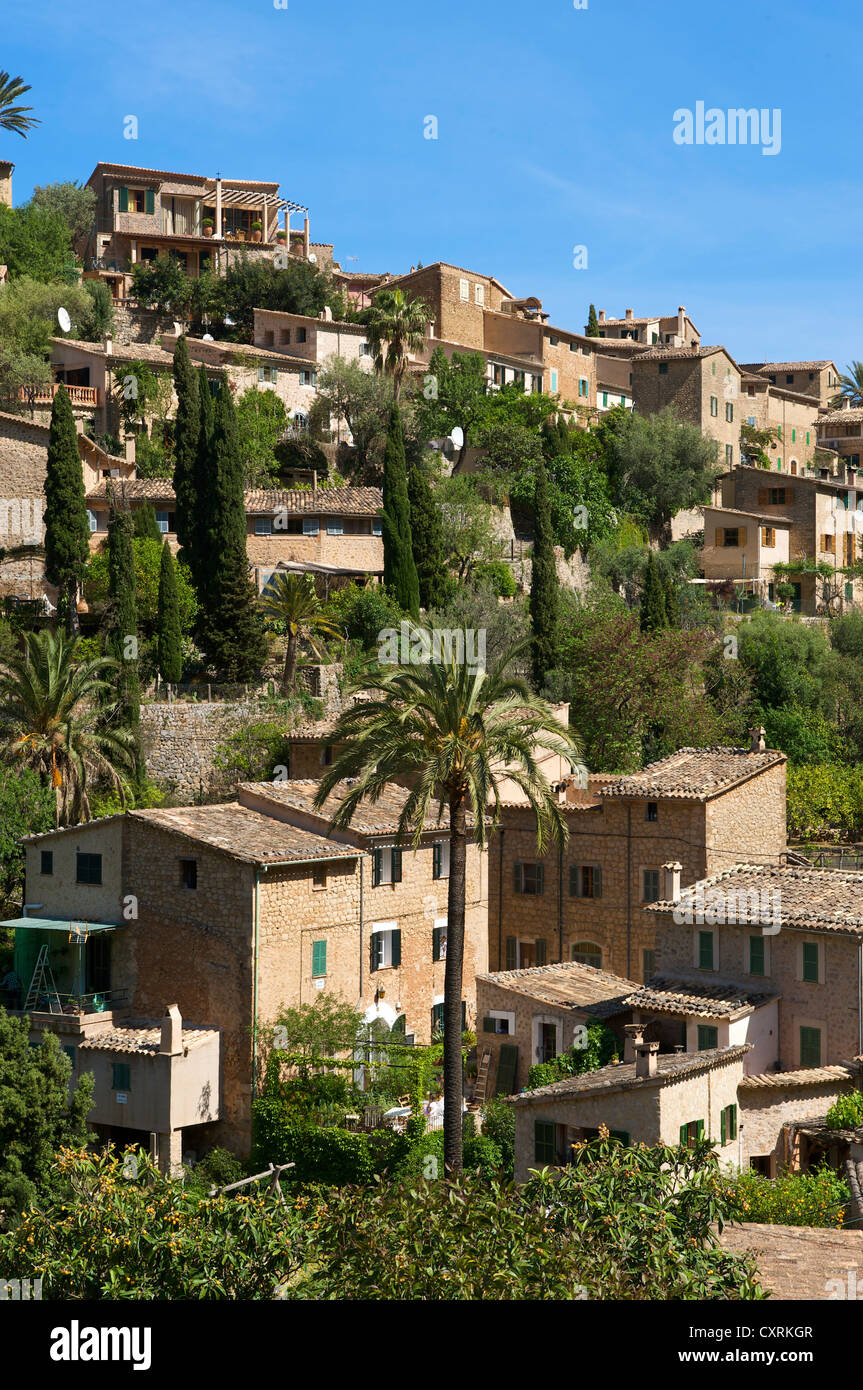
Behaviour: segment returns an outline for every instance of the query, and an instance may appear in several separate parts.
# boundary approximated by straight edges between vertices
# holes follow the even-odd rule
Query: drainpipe
[[[632,841],[631,821],[632,809],[630,804],[627,808],[627,930],[627,946],[626,950],[627,962],[626,970],[627,978],[632,978],[631,971],[631,906],[632,894],[631,871]]]
[[[558,850],[558,924],[559,946],[559,963],[563,963],[563,848],[561,844]]]
[[[860,940],[858,945],[858,1055],[863,1055],[863,940]]]
[[[259,890],[261,869],[256,865],[255,872],[254,901],[253,975],[252,1036],[253,1053],[252,1064],[252,1093],[253,1099],[257,1097],[257,1037],[258,1015],[259,951]],[[263,866],[265,872],[267,866]]]
[[[359,860],[360,870],[359,928],[359,999],[363,999],[364,977],[364,874],[364,868],[365,856],[361,856]]]
[[[498,884],[498,970],[504,969],[505,964],[502,953],[502,884],[505,829],[500,829],[499,834],[499,859]]]

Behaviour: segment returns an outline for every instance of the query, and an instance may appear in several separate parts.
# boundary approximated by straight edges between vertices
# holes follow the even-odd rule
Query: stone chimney
[[[678,306],[677,317],[678,321],[677,326],[677,334],[681,341],[682,346],[685,338],[685,305]]]
[[[635,1072],[637,1078],[647,1078],[657,1075],[657,1057],[660,1045],[658,1041],[642,1042],[635,1043]]]
[[[598,321],[600,324],[604,324],[606,319],[606,310],[602,309],[598,311]]]
[[[627,322],[632,321],[634,314],[633,308],[627,308],[625,311],[625,318]]]
[[[846,480],[850,485],[854,485],[856,483],[857,469],[852,465],[848,464],[846,467]]]
[[[103,336],[102,344],[104,352],[108,355],[113,355],[113,339],[112,334],[109,330]]]
[[[303,236],[303,251],[304,259],[308,262],[310,251],[310,222],[307,214],[304,219]]]
[[[166,1012],[161,1022],[161,1031],[160,1054],[167,1055],[178,1055],[183,1052],[182,1031],[182,1018],[177,1004],[167,1006]]]
[[[128,434],[124,436],[124,457],[126,462],[134,466],[136,462],[136,442],[137,436],[134,434]]]
[[[750,752],[757,752],[765,751],[766,747],[765,737],[766,731],[762,725],[749,729],[750,739]]]
[[[676,860],[663,864],[664,884],[664,890],[663,894],[664,900],[675,903],[679,902],[681,893],[681,884],[682,864]]]
[[[625,1037],[623,1059],[624,1063],[633,1062],[636,1054],[635,1052],[636,1046],[643,1042],[643,1024],[628,1024],[624,1026],[624,1033]]]

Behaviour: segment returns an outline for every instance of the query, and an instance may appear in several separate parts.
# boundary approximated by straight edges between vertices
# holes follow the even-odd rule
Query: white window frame
[[[386,969],[392,967],[392,933],[398,929],[398,925],[397,921],[378,922],[371,925],[371,936],[377,935],[386,937],[378,960],[377,969]]]
[[[515,1033],[515,1022],[516,1016],[514,1011],[492,1010],[488,1010],[482,1017],[492,1019],[495,1023],[502,1022],[507,1023],[507,1029],[494,1028],[494,1036],[502,1036],[513,1037]]]
[[[318,535],[320,529],[319,518],[315,517],[303,517],[302,526],[302,531],[303,535]]]
[[[87,514],[90,533],[95,533],[98,528],[98,521],[96,513],[89,509],[87,509]]]
[[[372,517],[372,535],[378,537],[382,536],[382,517]]]
[[[330,536],[342,536],[344,533],[344,526],[343,519],[339,517],[330,517],[327,522],[327,534]]]
[[[475,304],[483,308],[485,303],[484,298],[484,285],[476,283],[474,289]]]
[[[459,296],[461,302],[469,302],[470,297],[469,286],[469,280],[460,277],[459,284]]]
[[[257,516],[254,519],[254,534],[257,536],[267,536],[273,534],[273,517]]]
[[[441,846],[440,863],[441,872],[438,878],[433,881],[438,881],[449,878],[450,874],[450,840],[447,838],[434,842]]]
[[[534,1014],[531,1021],[531,1036],[532,1058],[535,1063],[541,1062],[540,1049],[540,1030],[542,1025],[553,1025],[555,1029],[555,1055],[560,1056],[563,1050],[563,1021],[553,1015],[539,1014]]]
[[[434,929],[441,931],[440,953],[439,960],[444,962],[446,958],[448,918],[449,916],[445,915],[444,916],[435,918],[433,922]]]
[[[161,533],[164,535],[168,534],[170,529],[170,515],[169,511],[160,509],[155,511],[156,522]]]

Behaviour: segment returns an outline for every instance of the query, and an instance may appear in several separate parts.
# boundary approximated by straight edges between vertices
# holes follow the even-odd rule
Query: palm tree
[[[548,703],[530,694],[524,680],[505,674],[518,648],[489,673],[458,660],[392,667],[362,682],[368,697],[342,713],[330,739],[345,749],[322,777],[315,805],[322,806],[330,792],[345,779],[352,779],[332,818],[331,828],[346,830],[363,799],[374,803],[394,779],[407,779],[411,788],[399,819],[399,842],[409,836],[415,850],[434,810],[439,821],[446,806],[449,815],[450,865],[444,1011],[444,1141],[446,1169],[450,1175],[460,1172],[462,1161],[462,1086],[461,1009],[464,944],[466,853],[468,834],[481,847],[498,823],[501,805],[497,779],[510,778],[523,790],[536,816],[538,852],[543,853],[550,837],[561,845],[568,835],[565,818],[537,760],[544,749],[576,763],[581,756],[576,736],[560,725]]]
[[[20,76],[13,78],[6,71],[0,71],[0,128],[17,133],[25,139],[28,131],[42,122],[38,118],[25,114],[35,109],[31,107],[14,105],[16,101],[32,88],[28,84],[24,84]]]
[[[283,572],[273,575],[261,597],[261,608],[271,623],[282,625],[286,633],[287,641],[282,681],[282,693],[292,693],[295,685],[300,643],[307,645],[315,657],[320,660],[326,655],[320,639],[325,638],[342,639],[342,634],[332,621],[325,616],[310,574],[297,575]]]
[[[93,777],[108,777],[125,805],[125,790],[120,771],[134,772],[136,743],[132,730],[110,723],[116,706],[104,703],[116,691],[117,662],[110,658],[78,659],[78,639],[46,630],[24,633],[24,651],[0,664],[0,755],[13,766],[28,766],[50,781],[56,791],[55,823],[75,822],[90,818],[89,789]]]
[[[852,407],[858,407],[863,406],[863,362],[853,359],[847,373],[840,375],[839,381],[840,389],[838,394],[832,399],[831,404],[835,407],[840,407],[846,403]]]
[[[409,353],[421,351],[424,345],[427,327],[432,317],[432,311],[423,299],[416,298],[408,300],[401,289],[390,290],[384,289],[378,293],[367,317],[367,339],[374,358],[375,370],[389,374],[393,377],[395,402],[399,400],[402,380],[407,370]]]

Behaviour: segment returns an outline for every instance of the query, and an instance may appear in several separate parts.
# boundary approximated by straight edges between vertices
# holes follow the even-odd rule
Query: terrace
[[[0,926],[14,931],[13,979],[6,975],[0,1001],[12,1014],[26,1013],[40,1022],[71,1015],[80,1019],[92,1015],[102,1015],[127,1001],[129,992],[113,980],[111,957],[111,937],[118,924],[65,919],[22,917],[0,922]]]

